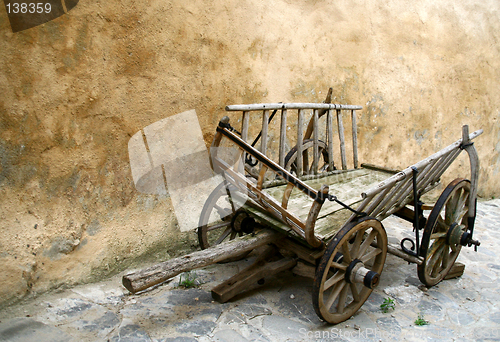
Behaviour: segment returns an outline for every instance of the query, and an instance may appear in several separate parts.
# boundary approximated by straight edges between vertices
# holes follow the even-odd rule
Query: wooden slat
[[[269,110],[265,110],[263,111],[262,120],[262,125],[261,142],[261,146],[260,150],[262,154],[267,155],[267,148],[268,134],[269,114]],[[263,166],[262,162],[259,169],[262,170]]]
[[[370,189],[362,194],[363,198],[369,197],[387,187],[393,186],[397,181],[404,179],[410,174],[412,173],[411,167],[408,167],[377,185],[377,186]],[[451,151],[457,148],[461,144],[462,138],[460,140],[448,146],[425,159],[420,161],[413,165],[419,170],[433,160],[447,154]],[[483,130],[479,130],[474,132],[469,135],[469,139],[473,139],[482,134]]]
[[[279,152],[279,165],[283,167],[285,167],[285,162],[286,144],[286,140],[287,118],[287,110],[283,109],[281,113],[281,124],[280,131]]]
[[[282,201],[282,207],[285,209],[289,208],[288,207],[288,202],[290,198],[292,192],[294,188],[294,186],[292,183],[288,183],[285,190],[283,194]]]
[[[256,189],[262,190],[263,185],[265,176],[266,171],[267,173],[268,167],[268,166],[263,164],[260,171],[257,181]],[[232,170],[236,170],[238,169],[234,169]]]
[[[351,113],[352,119],[352,129],[353,149],[353,157],[354,169],[358,168],[358,157],[357,128],[356,111],[352,109]]]
[[[334,167],[333,143],[333,124],[332,111],[334,110],[329,110],[327,113],[327,129],[328,149],[328,150],[329,171],[333,171]]]
[[[338,128],[340,143],[341,155],[341,159],[342,169],[345,170],[347,169],[346,153],[345,146],[344,125],[343,127],[342,115],[341,110],[337,110],[337,116]]]
[[[277,200],[260,189],[258,189],[256,185],[249,181],[246,177],[231,169],[229,165],[218,157],[213,160],[221,165],[219,167],[225,170],[225,175],[227,179],[243,193],[249,191],[257,195],[259,197],[254,199],[259,205],[269,213],[280,220],[292,222],[288,226],[294,230],[301,237],[305,238],[305,224],[297,216],[283,208]],[[244,187],[240,186],[244,183]]]
[[[319,155],[319,139],[318,134],[319,136],[318,120],[319,122],[318,115],[318,110],[314,110],[313,113],[313,164],[312,162],[313,173],[316,174],[318,173]]]
[[[246,142],[248,139],[248,132],[249,126],[250,112],[246,111],[243,111],[242,115],[242,119],[241,138]]]
[[[261,146],[260,150],[262,154],[266,155],[267,149],[268,134],[269,114],[269,110],[265,110],[264,112],[263,110],[262,123]]]
[[[303,175],[303,154],[302,156],[303,150],[303,118],[304,114],[303,109],[299,109],[298,114],[297,140],[297,156],[296,160],[297,170],[297,177],[299,177]]]
[[[396,201],[392,204],[387,206],[384,210],[384,214],[387,214],[395,208],[400,208],[410,201],[414,201],[413,192],[413,177],[411,174],[408,179],[410,181],[408,187],[404,188],[397,194],[393,196]],[[419,185],[424,176],[429,172],[433,164],[429,164],[422,170],[417,175],[417,180],[416,178],[417,186],[417,190],[424,190]]]
[[[374,213],[376,213],[379,209],[384,207],[384,201],[390,198],[390,197],[386,195],[388,194],[391,189],[387,188],[382,191],[377,195],[375,196],[368,207],[364,212],[371,216],[373,212]]]
[[[423,178],[419,187],[424,188],[429,184],[436,182],[440,178],[442,174],[456,158],[460,154],[461,150],[457,149],[457,151],[451,151],[448,155],[440,157],[436,161],[432,166],[432,168]]]

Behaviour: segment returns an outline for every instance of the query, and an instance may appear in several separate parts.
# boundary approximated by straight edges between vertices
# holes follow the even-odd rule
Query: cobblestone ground
[[[0,341],[222,341],[234,342],[245,341],[420,341],[500,341],[500,293],[499,289],[500,261],[500,199],[479,203],[475,237],[482,242],[476,254],[472,248],[463,248],[458,260],[466,265],[463,277],[445,281],[427,290],[418,280],[416,266],[389,255],[378,287],[355,315],[344,323],[330,326],[319,320],[314,311],[311,298],[312,281],[286,272],[268,281],[261,288],[244,294],[224,305],[212,301],[210,289],[247,265],[250,261],[216,265],[195,271],[201,284],[198,288],[185,289],[179,288],[179,277],[175,278],[169,283],[139,295],[130,295],[121,285],[121,275],[106,282],[78,287],[63,292],[48,294],[30,302],[17,305],[0,311]],[[388,218],[384,223],[391,241],[413,235],[411,225],[396,218]],[[379,307],[387,297],[395,301],[395,309],[384,314]],[[418,327],[414,322],[420,317],[429,323]]]

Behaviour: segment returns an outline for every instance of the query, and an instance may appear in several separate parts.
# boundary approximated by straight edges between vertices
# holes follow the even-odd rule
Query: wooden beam
[[[358,167],[358,147],[357,134],[357,130],[356,111],[354,110],[351,111],[352,119],[352,129],[353,149],[353,158],[354,168],[357,169]]]
[[[194,252],[190,254],[169,260],[148,268],[122,276],[122,284],[132,293],[136,293],[163,282],[181,273],[206,266],[232,258],[259,247],[273,242],[282,237],[282,234],[276,232],[271,230],[263,230],[254,235],[246,235],[242,237],[210,247],[204,250]]]
[[[319,119],[319,115],[318,110],[314,110],[313,113],[313,164],[312,162],[313,174],[317,175],[316,174],[318,173],[319,157],[319,122],[318,124]]]
[[[283,109],[281,113],[280,137],[279,146],[279,164],[281,167],[285,167],[286,146],[286,140],[287,118],[287,110]]]
[[[342,114],[341,110],[337,110],[337,115],[338,129],[340,142],[341,158],[342,169],[345,170],[347,169],[346,152],[345,145],[344,128],[342,118]]]
[[[333,121],[332,114],[333,110],[329,110],[327,113],[327,131],[328,149],[328,153],[329,171],[333,171],[334,169],[334,164],[333,143]]]
[[[268,261],[267,259],[278,253],[275,246],[268,246],[251,265],[219,285],[212,289],[212,297],[220,303],[224,303],[244,291],[250,290],[258,286],[265,278],[292,268],[297,264],[297,260],[293,258],[283,258],[276,261]]]
[[[297,177],[301,177],[302,176],[304,171],[303,170],[303,117],[304,111],[301,109],[299,109],[298,114],[297,135],[297,150],[296,167]]]

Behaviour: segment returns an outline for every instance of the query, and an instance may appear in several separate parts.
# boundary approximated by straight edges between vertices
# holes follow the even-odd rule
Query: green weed
[[[387,313],[388,312],[392,309],[393,310],[395,310],[395,305],[394,300],[388,297],[386,298],[384,298],[384,300],[380,307],[383,313]]]
[[[429,322],[425,320],[422,313],[420,313],[414,323],[416,324],[414,325],[421,326],[428,325],[429,323]]]
[[[179,279],[179,287],[189,288],[198,286],[197,282],[196,281],[197,275],[193,272],[195,271],[189,271],[182,274],[181,275]],[[184,279],[183,277],[184,275]]]

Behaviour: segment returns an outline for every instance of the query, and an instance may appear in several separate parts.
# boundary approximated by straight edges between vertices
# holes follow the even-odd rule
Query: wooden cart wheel
[[[213,245],[219,244],[222,242],[232,240],[236,237],[244,234],[250,232],[254,222],[243,209],[239,209],[235,210],[234,206],[231,200],[231,196],[236,197],[240,193],[232,188],[230,192],[226,189],[226,182],[224,181],[216,187],[210,195],[205,203],[200,216],[198,227],[198,238],[201,249],[205,249]],[[250,253],[248,252],[236,259],[240,259]]]
[[[321,259],[316,271],[313,287],[313,305],[318,316],[329,323],[337,324],[350,318],[363,304],[378,284],[387,254],[387,236],[385,230],[380,221],[367,217],[355,222],[352,222],[341,229],[329,243],[327,249]]]
[[[462,235],[467,229],[467,217],[470,192],[470,181],[460,178],[451,182],[442,193],[433,208],[427,220],[422,239],[420,250],[420,255],[425,258],[424,262],[418,266],[418,275],[421,282],[429,287],[437,284],[445,277],[450,270],[458,256],[462,246],[460,242]]]
[[[304,174],[314,174],[313,165],[313,158],[314,139],[307,139],[303,141],[303,168]],[[327,147],[324,141],[318,140],[318,150],[319,160],[317,165],[318,169],[318,173],[329,171],[329,162]],[[297,172],[297,166],[296,162],[297,158],[297,151],[298,147],[296,145],[289,151],[285,158],[285,169],[296,174]]]

